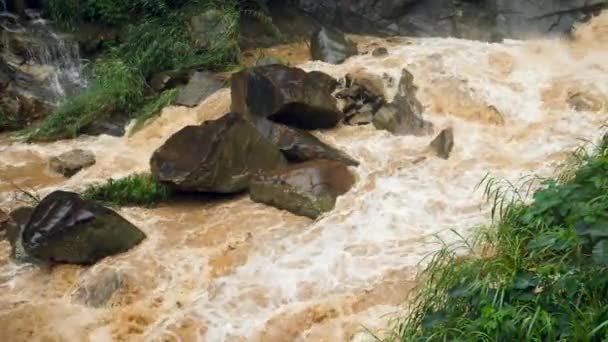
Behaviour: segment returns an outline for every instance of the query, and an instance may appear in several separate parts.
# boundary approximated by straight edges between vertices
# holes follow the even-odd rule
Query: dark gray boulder
[[[332,29],[327,27],[323,27],[314,33],[311,39],[311,55],[313,60],[318,60],[333,64],[341,64],[349,57],[359,54],[355,43],[345,37],[344,33],[336,29]]]
[[[92,264],[106,257],[125,252],[137,245],[146,237],[143,232],[115,212],[92,201],[82,199],[78,194],[64,191],[55,191],[44,198],[34,210],[20,235],[22,246],[27,255],[41,261],[53,263]]]
[[[290,162],[300,162],[318,159],[325,159],[338,161],[350,166],[358,166],[359,163],[345,153],[328,145],[308,132],[272,122],[263,118],[255,118],[254,122],[260,133],[277,147],[285,156]]]
[[[430,146],[437,156],[443,159],[448,159],[453,149],[454,145],[454,136],[452,128],[446,128],[431,142]]]
[[[205,122],[199,126],[187,126],[173,135],[159,148],[155,151],[151,159],[151,168],[152,174],[156,180],[173,186],[179,190],[197,192],[226,193],[235,193],[243,191],[248,188],[251,175],[260,171],[278,169],[287,163],[280,151],[269,141],[259,133],[255,126],[237,113],[229,113],[219,119]]]
[[[215,77],[211,72],[195,72],[187,83],[187,85],[180,89],[175,104],[190,107],[194,107],[203,101],[208,97],[224,86],[223,82]]]
[[[251,68],[234,74],[231,79],[232,104],[231,108],[233,112],[241,113],[249,117],[262,117],[291,126],[304,129],[321,129],[334,127],[342,120],[343,114],[337,107],[337,103],[330,90],[336,86],[335,81],[330,77],[319,72],[308,73],[303,70],[282,65],[276,64]]]
[[[250,192],[252,200],[286,210],[298,215],[316,218],[334,208],[337,197],[347,192],[355,184],[355,179],[346,166],[340,162],[325,160],[316,160],[290,166],[284,169],[256,175],[252,181]]]

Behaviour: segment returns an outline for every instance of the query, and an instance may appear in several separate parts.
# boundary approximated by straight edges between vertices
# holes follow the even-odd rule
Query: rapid
[[[454,129],[455,147],[449,160],[436,159],[427,146],[433,137],[395,136],[368,126],[344,126],[314,134],[360,161],[355,188],[339,199],[333,211],[314,221],[250,201],[246,195],[219,199],[185,198],[156,208],[122,208],[117,211],[145,232],[149,238],[130,252],[105,259],[91,267],[63,265],[50,268],[16,263],[9,258],[9,242],[0,242],[0,341],[365,341],[365,328],[381,333],[395,315],[400,315],[428,254],[470,235],[475,227],[490,222],[489,207],[477,185],[487,174],[517,184],[526,175],[548,176],[555,172],[575,147],[599,137],[608,115],[608,12],[576,29],[572,39],[507,40],[493,44],[450,38],[394,38],[354,37],[363,48],[386,46],[390,54],[379,58],[368,54],[352,57],[339,66],[307,61],[298,66],[306,70],[319,70],[338,78],[359,69],[384,77],[386,99],[393,98],[403,67],[413,73],[419,99],[425,106],[424,117],[435,125],[435,135],[448,126]],[[150,154],[172,134],[185,126],[217,118],[230,111],[230,91],[224,88],[195,108],[165,107],[160,117],[138,132],[124,137],[85,137],[45,144],[26,144],[5,136],[0,137],[0,209],[19,207],[24,196],[18,188],[44,195],[56,189],[80,190],[88,184],[148,170]],[[49,157],[74,148],[87,148],[96,154],[98,163],[67,180],[51,173],[46,164]],[[96,308],[83,304],[81,299],[87,292],[102,291],[109,287],[116,288],[108,305]]]

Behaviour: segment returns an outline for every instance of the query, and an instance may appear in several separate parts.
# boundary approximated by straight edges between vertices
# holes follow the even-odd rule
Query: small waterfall
[[[27,9],[25,13],[27,20],[20,20],[16,15],[5,11],[0,13],[0,23],[3,33],[2,37],[5,55],[19,55],[16,59],[18,68],[25,70],[37,79],[40,86],[44,88],[44,92],[49,94],[48,102],[57,104],[67,97],[76,93],[85,87],[87,83],[83,73],[83,67],[77,43],[70,41],[63,35],[54,30],[47,20],[43,19],[38,11]],[[5,4],[0,3],[0,7]]]

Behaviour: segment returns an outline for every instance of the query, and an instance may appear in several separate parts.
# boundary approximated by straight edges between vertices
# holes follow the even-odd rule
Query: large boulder
[[[254,122],[259,132],[281,150],[281,151],[290,162],[300,162],[318,159],[325,159],[338,161],[350,166],[358,166],[359,163],[345,153],[326,144],[308,132],[272,122],[263,118],[255,118]]]
[[[269,141],[259,133],[255,126],[241,115],[236,113],[230,113],[217,120],[207,121],[199,126],[187,126],[173,135],[159,148],[155,151],[151,159],[151,170],[153,175],[158,181],[169,184],[180,190],[186,191],[220,193],[234,193],[246,190],[249,185],[250,176],[258,171],[271,170],[284,166],[287,162],[279,150]]]
[[[194,73],[186,86],[180,89],[175,104],[190,107],[194,107],[203,101],[208,97],[224,86],[223,82],[215,77],[212,73],[203,71]]]
[[[284,169],[257,175],[252,181],[250,191],[252,200],[274,206],[281,209],[287,210],[295,214],[315,218],[334,208],[337,197],[347,192],[353,186],[355,179],[346,166],[340,162],[325,160],[316,160],[290,166]]]
[[[49,164],[52,170],[66,177],[71,177],[81,170],[95,164],[96,160],[94,154],[90,151],[79,149],[75,149],[51,158]]]
[[[353,42],[345,37],[344,33],[336,29],[332,29],[324,27],[314,32],[311,41],[311,55],[313,60],[318,60],[333,64],[340,64],[350,57],[358,54],[357,45]]]
[[[20,235],[22,247],[28,255],[44,262],[80,264],[92,264],[106,257],[125,252],[140,243],[146,236],[143,232],[115,212],[92,201],[82,199],[78,194],[64,191],[55,191],[44,198],[36,207]]]
[[[338,110],[337,103],[330,90],[336,86],[330,77],[318,72],[307,73],[303,70],[282,65],[276,64],[251,68],[234,74],[231,80],[232,102],[232,111],[249,116],[254,116],[267,118],[277,122],[304,129],[333,128],[343,117],[343,113]]]

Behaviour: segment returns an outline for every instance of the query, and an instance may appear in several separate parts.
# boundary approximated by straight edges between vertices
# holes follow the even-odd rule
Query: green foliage
[[[164,107],[174,104],[177,97],[178,91],[177,89],[171,89],[164,92],[155,100],[146,104],[138,113],[136,116],[135,123],[131,130],[131,134],[133,134],[145,126],[146,122],[160,113]]]
[[[75,137],[83,127],[97,119],[103,118],[115,113],[131,112],[143,102],[143,88],[144,80],[140,75],[117,58],[100,62],[94,66],[95,81],[86,91],[64,103],[45,120],[40,127],[29,133],[28,140],[44,140],[68,138]]]
[[[502,215],[494,227],[481,230],[476,240],[465,244],[470,256],[459,259],[455,245],[436,254],[423,274],[423,284],[413,300],[409,316],[396,324],[388,341],[602,341],[608,338],[608,139],[604,138],[593,154],[580,154],[576,169],[565,171],[569,176],[560,180],[546,180],[534,194],[532,204],[525,204],[523,198],[510,196],[504,191],[497,193],[496,187],[486,193]]]
[[[151,206],[167,200],[172,196],[173,192],[170,188],[157,182],[150,174],[134,174],[118,180],[109,179],[105,184],[98,184],[90,186],[84,191],[83,196],[85,198],[117,206]]]

